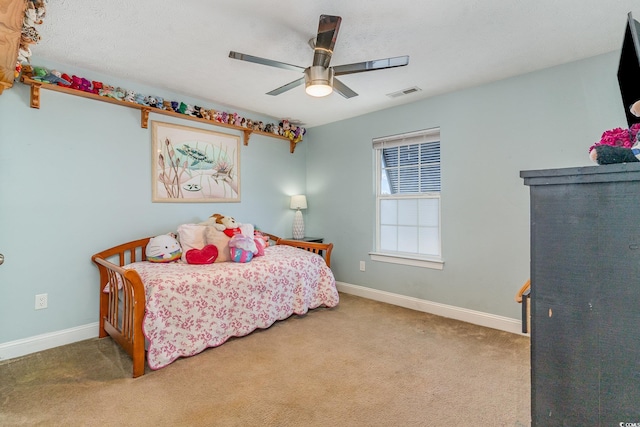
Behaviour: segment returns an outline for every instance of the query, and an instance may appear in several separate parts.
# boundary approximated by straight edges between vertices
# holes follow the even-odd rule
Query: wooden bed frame
[[[142,328],[146,302],[145,289],[140,277],[136,271],[124,269],[121,267],[133,262],[146,260],[145,249],[150,237],[148,237],[116,246],[93,255],[92,260],[98,267],[100,275],[99,291],[100,295],[99,338],[110,336],[131,356],[133,363],[133,378],[144,375],[145,370],[145,339]],[[278,245],[287,245],[297,247],[323,256],[328,267],[330,267],[330,260],[333,244],[318,243],[281,239],[274,235],[263,233]],[[104,292],[105,286],[109,284],[109,292]],[[123,284],[120,290],[118,284]]]

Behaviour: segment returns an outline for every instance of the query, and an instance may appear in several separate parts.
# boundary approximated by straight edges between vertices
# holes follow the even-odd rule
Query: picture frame
[[[202,203],[207,202],[240,202],[240,137],[203,129],[156,121],[152,121],[152,202]]]

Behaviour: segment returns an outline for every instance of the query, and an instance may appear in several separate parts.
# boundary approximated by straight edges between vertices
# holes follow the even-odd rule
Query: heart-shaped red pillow
[[[214,263],[218,256],[218,250],[216,246],[212,245],[206,245],[201,249],[191,249],[186,252],[186,260],[188,264],[209,264]]]

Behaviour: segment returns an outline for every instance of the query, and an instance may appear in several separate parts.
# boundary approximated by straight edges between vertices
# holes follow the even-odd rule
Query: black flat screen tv
[[[640,100],[640,24],[632,16],[631,12],[629,12],[625,34],[619,62],[618,74],[618,80],[628,124],[630,126],[636,123],[640,123],[640,117],[637,117],[630,113],[630,106],[635,102]]]

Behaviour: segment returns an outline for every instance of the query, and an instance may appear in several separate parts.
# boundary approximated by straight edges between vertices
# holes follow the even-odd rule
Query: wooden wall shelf
[[[231,129],[239,131],[243,133],[244,145],[247,147],[251,134],[257,134],[288,141],[290,145],[290,153],[294,153],[296,144],[287,137],[257,130],[249,129],[242,127],[187,115],[168,110],[163,110],[156,108],[139,104],[112,98],[78,90],[34,80],[24,74],[20,80],[30,87],[30,104],[31,108],[40,109],[40,89],[45,89],[118,105],[140,110],[141,112],[141,127],[147,129],[149,114],[152,113],[174,117],[178,118]]]

